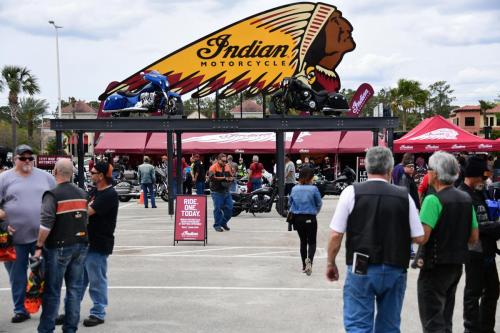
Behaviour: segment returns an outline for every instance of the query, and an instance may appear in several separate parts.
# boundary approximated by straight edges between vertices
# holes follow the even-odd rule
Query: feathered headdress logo
[[[135,90],[142,87],[145,83],[140,75],[141,72],[155,70],[167,76],[173,91],[184,94],[195,90],[194,97],[204,97],[218,90],[222,99],[247,89],[252,95],[260,92],[270,93],[278,89],[282,78],[300,74],[315,74],[309,83],[316,90],[338,91],[340,87],[340,80],[335,70],[344,54],[355,49],[355,44],[351,36],[352,26],[335,7],[327,4],[305,2],[287,5],[260,13],[223,28],[180,49],[162,58],[119,83],[110,86],[100,97],[100,100],[119,90]]]

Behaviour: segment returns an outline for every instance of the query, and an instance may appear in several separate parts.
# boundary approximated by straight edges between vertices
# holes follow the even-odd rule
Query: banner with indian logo
[[[336,70],[345,53],[355,50],[355,43],[351,36],[352,26],[335,6],[322,3],[302,2],[282,6],[251,16],[208,35],[174,52],[143,68],[122,81],[109,85],[104,93],[100,96],[101,100],[118,90],[133,91],[145,85],[140,73],[155,70],[167,76],[173,91],[182,94],[194,92],[193,97],[204,97],[218,90],[220,99],[247,90],[250,94],[271,93],[278,89],[283,78],[302,74],[314,90],[340,91],[341,82]]]

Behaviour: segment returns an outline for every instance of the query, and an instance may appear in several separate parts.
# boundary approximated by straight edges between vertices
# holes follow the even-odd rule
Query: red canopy
[[[418,125],[404,136],[398,140],[394,141],[394,151],[398,153],[407,152],[427,152],[431,153],[438,150],[451,151],[496,151],[500,150],[500,142],[484,139],[476,136],[468,132],[453,124],[441,116],[433,116],[435,117],[425,119]]]
[[[239,132],[235,133],[182,133],[182,149],[184,153],[198,153],[203,154],[220,152],[243,153],[275,153],[276,148],[275,137],[275,133],[271,132]],[[285,135],[285,148],[287,152],[294,153],[335,153],[339,152],[348,153],[364,152],[368,148],[372,146],[372,132],[368,131],[362,132],[349,132],[339,145],[340,132],[316,132],[302,131],[291,150],[290,147],[293,132],[287,132]],[[161,154],[166,152],[166,134],[162,133],[153,133],[144,150],[148,153],[156,153]]]
[[[144,153],[144,147],[145,149],[148,133],[139,132],[137,133],[108,132],[110,133],[101,133],[100,138],[97,144],[94,149],[95,152],[100,153],[110,152],[119,153]]]

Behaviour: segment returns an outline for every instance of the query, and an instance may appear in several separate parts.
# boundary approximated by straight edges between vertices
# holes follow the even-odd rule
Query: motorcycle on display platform
[[[162,75],[156,71],[152,71],[147,73],[141,73],[143,79],[149,83],[137,92],[119,91],[107,97],[104,103],[103,112],[110,113],[114,117],[128,117],[132,112],[140,115],[149,114],[160,112],[161,115],[183,115],[183,104],[180,95],[171,91],[166,76]]]
[[[248,193],[231,193],[233,204],[232,216],[234,217],[239,215],[243,211],[252,213],[254,215],[257,213],[267,213],[271,212],[273,204],[278,201],[278,189],[275,179],[270,186],[266,186]],[[279,209],[278,205],[276,205],[277,211],[282,215],[287,213]]]
[[[322,114],[328,116],[340,116],[341,114],[349,112],[349,108],[347,100],[342,94],[333,92],[322,91],[316,92],[300,78],[311,79],[302,75],[294,77],[287,77],[283,79],[280,86],[280,90],[271,97],[271,112],[278,114],[288,114],[291,109],[307,112],[311,115],[318,114]],[[314,71],[312,73],[308,75],[314,75]]]
[[[325,194],[333,195],[340,195],[343,190],[348,186],[353,184],[356,180],[356,174],[354,170],[350,167],[346,166],[340,175],[336,179],[332,181],[328,181],[325,177],[319,174],[317,179],[313,184],[318,187],[322,198]]]

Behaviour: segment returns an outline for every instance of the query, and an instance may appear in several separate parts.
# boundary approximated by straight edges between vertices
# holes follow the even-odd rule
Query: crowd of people
[[[492,182],[500,163],[487,156],[461,154],[457,156],[437,151],[427,160],[407,152],[396,166],[391,150],[375,146],[366,152],[367,181],[349,186],[341,193],[330,224],[331,233],[328,239],[326,277],[333,282],[340,278],[337,259],[344,237],[347,268],[344,287],[344,324],[346,332],[399,332],[403,301],[407,284],[407,270],[409,266],[420,269],[417,285],[419,315],[424,332],[451,332],[456,290],[465,265],[464,318],[465,332],[494,332],[496,309],[500,291],[496,264],[497,242],[500,238],[500,218],[490,213],[486,185]],[[24,303],[29,258],[45,258],[45,286],[38,332],[53,332],[56,324],[61,324],[65,332],[77,331],[80,315],[80,304],[88,287],[93,306],[83,324],[89,327],[104,324],[107,304],[107,261],[114,248],[114,234],[118,211],[118,196],[112,185],[119,161],[101,160],[89,165],[90,177],[95,187],[89,194],[73,184],[74,166],[70,159],[59,159],[51,174],[33,167],[33,150],[28,145],[21,145],[14,151],[13,168],[0,174],[0,225],[11,233],[17,256],[16,260],[4,263],[9,275],[14,309],[13,323],[20,323],[30,318]],[[256,154],[248,168],[241,157],[236,164],[231,155],[221,153],[206,166],[197,153],[192,156],[189,164],[183,159],[181,164],[185,193],[203,195],[208,180],[214,211],[214,230],[218,232],[230,231],[229,223],[233,207],[231,193],[237,191],[237,179],[246,178],[250,190],[260,189],[265,168]],[[319,190],[312,182],[318,167],[325,177],[334,178],[334,169],[327,155],[319,167],[308,157],[295,163],[285,154],[284,180],[289,210],[287,220],[289,228],[297,231],[302,273],[312,275],[318,228],[317,216],[323,204]],[[144,155],[142,164],[138,166],[138,177],[145,196],[144,207],[156,208],[154,197],[155,169],[150,158]],[[59,315],[59,305],[63,280],[66,286],[64,313]],[[167,157],[163,156],[159,166],[167,173]],[[177,162],[175,158],[172,174],[176,175]],[[418,249],[414,251],[412,244],[418,244]]]
[[[91,167],[90,172],[95,188],[91,193],[86,193],[75,185],[72,180],[74,173],[72,160],[66,159],[57,160],[52,175],[33,166],[33,149],[27,145],[20,145],[14,151],[14,167],[0,173],[0,226],[7,229],[12,236],[16,255],[15,261],[5,263],[9,277],[14,308],[11,323],[21,323],[31,318],[25,307],[25,295],[29,257],[35,260],[44,258],[44,277],[45,281],[42,302],[42,311],[37,332],[53,332],[56,324],[62,325],[64,332],[76,332],[80,317],[80,304],[87,288],[93,304],[88,317],[83,322],[84,326],[91,327],[104,323],[107,304],[107,260],[114,248],[114,232],[116,225],[118,210],[118,197],[112,186],[112,165],[106,161],[99,161]],[[66,286],[63,315],[58,315],[61,291],[63,280]]]

